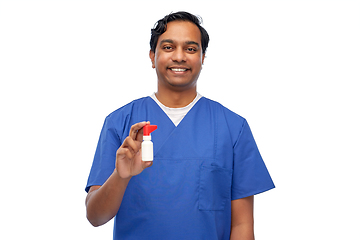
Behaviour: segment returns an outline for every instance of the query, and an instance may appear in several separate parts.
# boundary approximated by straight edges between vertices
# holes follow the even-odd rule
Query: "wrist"
[[[128,181],[133,177],[130,175],[126,176],[122,176],[117,170],[115,167],[113,174],[114,175],[116,176],[118,180],[122,180],[122,181],[126,180],[124,181]]]

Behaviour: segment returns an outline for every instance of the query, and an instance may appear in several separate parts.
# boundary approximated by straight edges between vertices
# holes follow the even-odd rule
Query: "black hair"
[[[207,32],[200,24],[202,23],[202,19],[201,18],[187,12],[179,11],[181,12],[172,13],[168,15],[167,15],[162,19],[161,19],[155,24],[153,29],[151,29],[151,34],[150,45],[151,51],[155,52],[159,36],[163,34],[166,31],[167,27],[167,23],[177,20],[184,21],[188,21],[193,23],[199,28],[201,35],[201,42],[202,50],[203,54],[205,54],[209,41],[209,36]]]

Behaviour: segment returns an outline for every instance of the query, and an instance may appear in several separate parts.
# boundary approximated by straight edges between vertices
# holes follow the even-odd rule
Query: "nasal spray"
[[[145,125],[143,128],[143,141],[141,145],[142,155],[142,161],[153,161],[153,144],[151,140],[151,135],[150,133],[157,129],[157,125]]]

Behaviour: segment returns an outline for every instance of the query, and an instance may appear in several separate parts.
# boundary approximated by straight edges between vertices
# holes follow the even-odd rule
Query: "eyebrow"
[[[190,45],[198,45],[196,46],[200,47],[200,44],[194,41],[186,41],[185,44]],[[161,41],[160,44],[160,45],[164,43],[172,43],[173,45],[174,41],[170,39],[165,39]]]
[[[173,43],[173,40],[169,39],[165,39],[161,41],[160,44],[160,45],[164,43]]]
[[[193,45],[191,44],[196,45],[199,47],[200,47],[200,44],[194,41],[187,41],[186,44],[189,45]]]

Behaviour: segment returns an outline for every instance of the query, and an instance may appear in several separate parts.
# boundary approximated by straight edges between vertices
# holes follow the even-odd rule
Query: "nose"
[[[172,61],[177,62],[186,62],[186,55],[183,49],[179,48],[176,48],[173,52],[172,58],[171,56]]]

